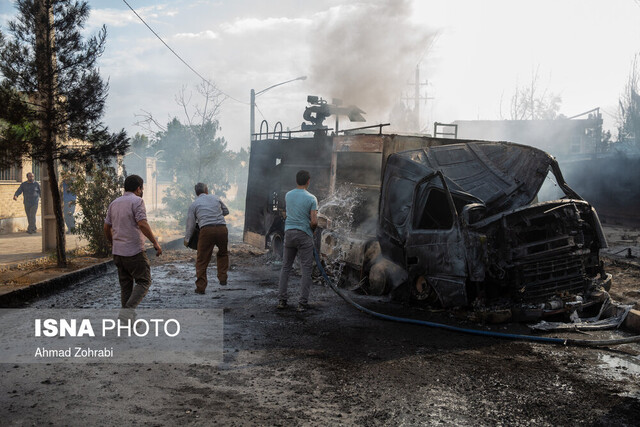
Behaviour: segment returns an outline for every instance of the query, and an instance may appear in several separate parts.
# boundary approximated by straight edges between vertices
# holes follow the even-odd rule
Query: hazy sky
[[[175,1],[126,0],[183,59],[232,98],[224,102],[220,116],[221,132],[233,149],[249,146],[249,89],[259,91],[274,84],[305,75],[309,78],[269,90],[257,99],[256,126],[264,117],[272,127],[279,119],[287,130],[300,128],[307,95],[318,95],[329,100],[335,97],[364,109],[368,124],[388,122],[391,107],[414,89],[407,84],[414,79],[416,65],[420,64],[421,80],[429,83],[422,92],[432,98],[422,105],[421,125],[430,131],[434,121],[445,122],[465,119],[507,119],[507,104],[517,85],[529,84],[533,70],[538,70],[540,87],[562,97],[561,113],[570,116],[601,106],[606,128],[614,129],[617,101],[627,79],[634,55],[640,52],[640,1],[551,0],[466,0],[295,1],[291,0]],[[165,124],[172,117],[183,118],[174,98],[184,85],[191,91],[201,80],[181,62],[139,21],[122,0],[89,1],[92,11],[87,31],[94,32],[104,23],[108,30],[107,49],[100,62],[102,76],[109,79],[110,91],[105,121],[113,130],[124,127],[131,135],[144,130],[134,125],[143,109]],[[16,15],[13,0],[0,0],[0,25]],[[201,101],[194,94],[193,105]]]

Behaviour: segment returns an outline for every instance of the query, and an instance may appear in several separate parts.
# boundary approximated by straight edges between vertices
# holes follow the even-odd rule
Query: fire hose
[[[465,328],[439,323],[416,319],[394,316],[376,312],[357,303],[335,285],[328,276],[322,265],[316,248],[314,246],[314,255],[317,266],[327,284],[331,287],[332,290],[346,302],[362,312],[381,319],[403,323],[413,324],[467,334],[513,340],[539,342],[541,343],[554,344],[588,347],[601,347],[612,346],[636,342],[640,342],[640,335],[617,339],[599,340],[584,340],[578,339],[546,337],[496,332]]]

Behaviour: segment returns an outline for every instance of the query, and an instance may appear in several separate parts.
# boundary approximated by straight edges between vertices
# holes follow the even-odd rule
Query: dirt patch
[[[605,259],[605,271],[612,274],[612,286],[609,292],[612,298],[617,301],[626,304],[636,304],[636,309],[640,300],[640,267],[618,260]]]
[[[56,261],[52,258],[48,258],[41,260],[35,264],[28,264],[25,266],[16,267],[7,269],[2,272],[2,278],[0,282],[0,294],[4,294],[19,289],[26,287],[32,284],[37,283],[67,274],[88,267],[108,261],[111,258],[100,258],[84,255],[70,255],[68,266],[61,268],[56,265]]]

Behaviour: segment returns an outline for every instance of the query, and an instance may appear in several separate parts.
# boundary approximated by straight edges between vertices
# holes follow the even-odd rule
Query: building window
[[[8,167],[0,167],[0,181],[16,181],[21,182],[21,168],[19,163],[15,163]],[[0,154],[0,157],[4,157],[3,160],[7,159],[6,154]],[[0,162],[1,164],[5,162]]]
[[[12,166],[8,168],[0,168],[0,181],[20,181],[20,168],[16,166]]]

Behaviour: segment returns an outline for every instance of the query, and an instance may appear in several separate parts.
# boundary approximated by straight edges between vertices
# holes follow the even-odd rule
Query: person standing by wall
[[[138,306],[148,291],[151,284],[150,264],[144,248],[144,236],[150,240],[158,256],[162,255],[162,250],[147,221],[145,205],[143,199],[143,179],[137,175],[130,175],[124,181],[124,194],[112,202],[109,206],[104,225],[105,236],[112,245],[114,263],[118,269],[118,276],[121,288],[121,302],[122,308],[133,309]]]
[[[208,187],[203,183],[197,183],[194,188],[197,198],[188,209],[184,245],[187,246],[197,223],[200,229],[197,248],[196,271],[196,286],[195,293],[204,294],[208,283],[207,274],[207,269],[213,253],[214,246],[218,246],[217,259],[217,275],[220,285],[225,286],[227,282],[227,274],[229,265],[228,250],[228,232],[224,218],[230,211],[216,195],[208,194]]]
[[[297,311],[304,311],[309,308],[308,299],[312,282],[312,271],[314,259],[313,252],[313,231],[318,225],[317,215],[318,205],[317,198],[308,191],[310,183],[310,175],[308,171],[300,170],[296,175],[296,188],[288,192],[285,197],[286,208],[285,217],[285,228],[283,262],[279,282],[279,300],[278,309],[283,309],[287,307],[288,296],[287,291],[289,277],[296,255],[299,255],[302,272],[300,297]]]
[[[71,182],[69,178],[63,180],[62,189],[63,187],[63,206],[64,220],[67,227],[67,234],[72,233],[75,229],[75,220],[74,215],[76,207],[76,201],[77,197],[70,189]]]
[[[20,194],[23,194],[25,212],[26,212],[28,223],[27,233],[31,234],[36,233],[37,229],[36,224],[36,215],[41,194],[41,188],[39,183],[35,181],[34,173],[30,172],[27,175],[27,181],[21,183],[21,184],[15,193],[13,199],[16,200]]]

